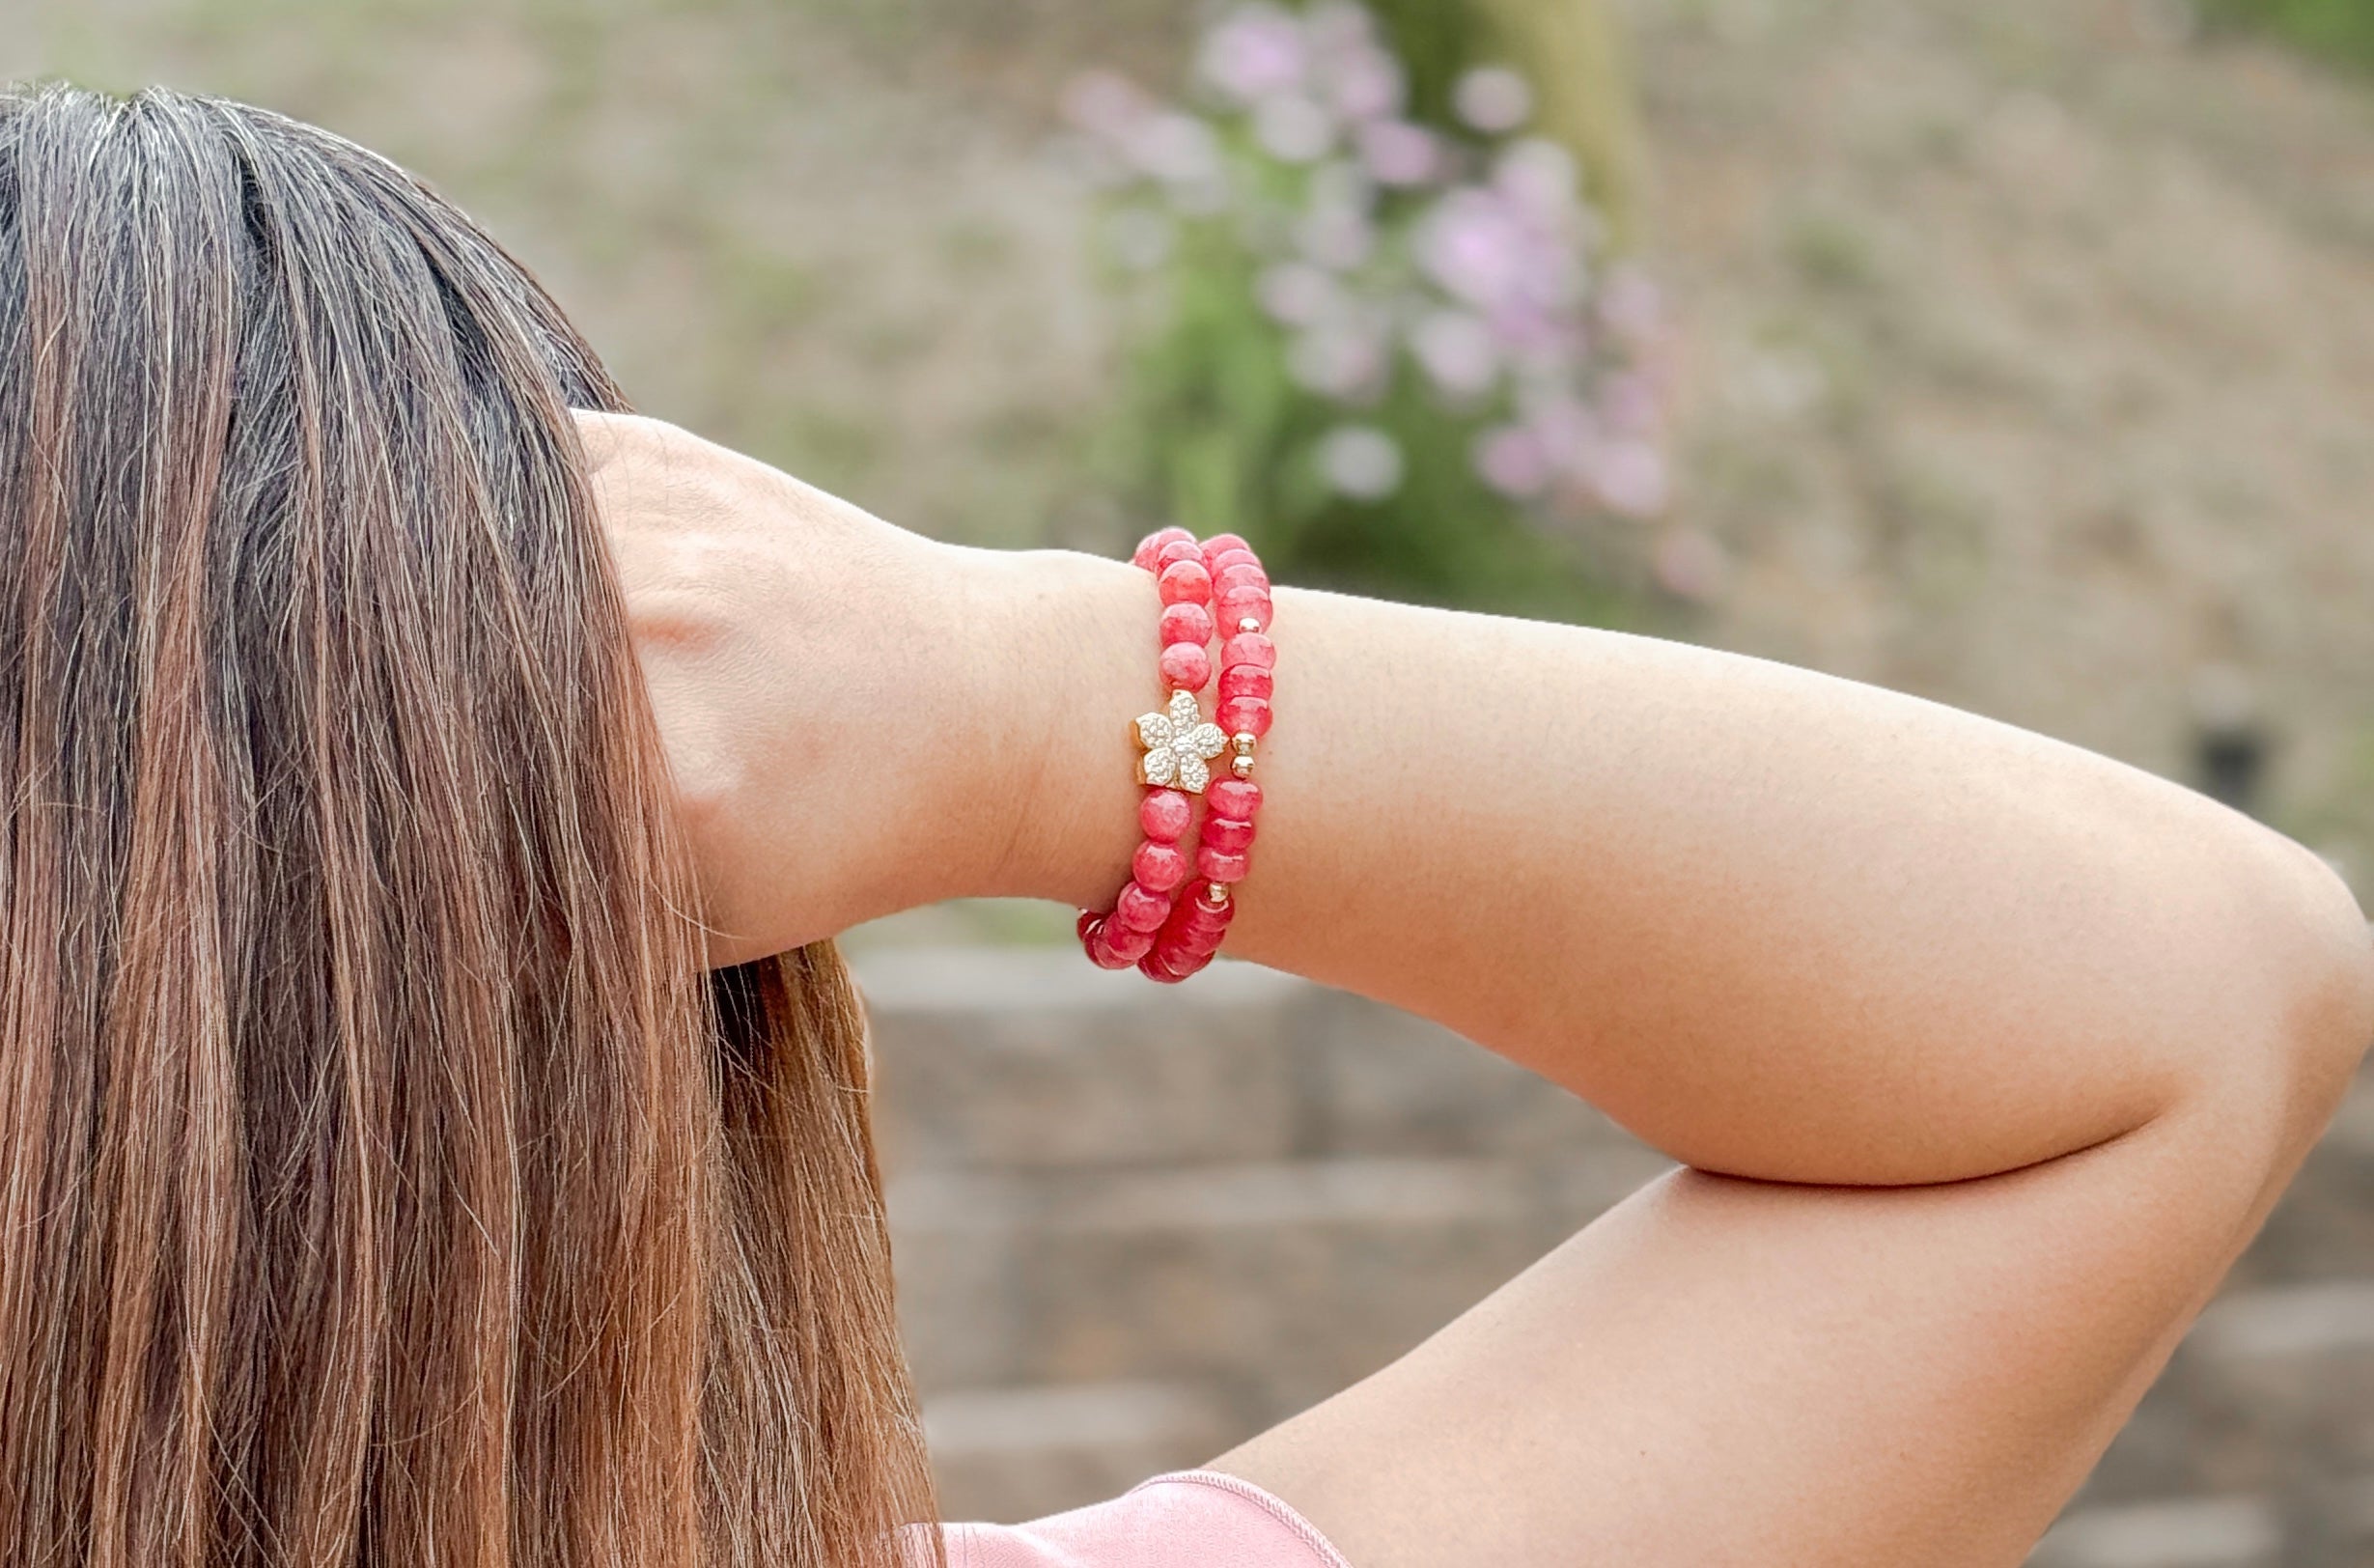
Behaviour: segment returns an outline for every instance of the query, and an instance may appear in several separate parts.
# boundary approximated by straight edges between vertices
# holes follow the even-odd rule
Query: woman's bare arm
[[[1231,950],[1422,1012],[1569,1086],[1691,1167],[1634,1197],[1394,1367],[1216,1462],[1299,1504],[1360,1568],[1446,1564],[2016,1564],[2111,1437],[2319,1130],[2374,1029],[2374,955],[2360,912],[2330,870],[2292,844],[2190,792],[2077,749],[1917,700],[1755,660],[1622,636],[1281,591],[1276,724],[1260,764],[1265,816]],[[1126,847],[1127,771],[1084,716],[1132,710],[1153,596],[1141,574],[1093,561],[1013,562],[1016,594],[1035,596],[1042,720],[1024,739],[1047,768],[1019,886],[1079,899],[1117,882]]]
[[[1281,590],[1276,720],[1258,770],[1268,799],[1229,951],[1402,1004],[1565,1083],[1692,1167],[1634,1197],[1400,1363],[1217,1462],[1301,1505],[1360,1568],[1435,1564],[2015,1564],[2124,1416],[2311,1140],[2374,1030],[2374,955],[2349,894],[2304,851],[2185,791],[2079,750],[1912,699],[1803,672],[1654,641]],[[872,542],[846,593],[879,592],[885,562],[902,563],[894,625],[927,628],[928,648],[881,647],[912,704],[834,714],[832,734],[885,737],[880,757],[908,758],[918,723],[942,737],[931,782],[890,780],[880,820],[808,759],[739,740],[730,710],[701,715],[704,691],[782,691],[816,731],[832,694],[802,687],[796,660],[768,676],[769,635],[745,583],[703,583],[702,551],[648,547],[672,526],[652,507],[639,558],[667,567],[653,594],[678,634],[656,650],[662,723],[750,754],[701,763],[728,952],[924,894],[1018,893],[1100,905],[1122,880],[1134,832],[1127,720],[1153,705],[1153,585],[1130,567],[1056,552],[1020,556]],[[870,882],[820,888],[769,871],[768,839],[719,825],[785,820],[793,790],[833,813],[839,839],[922,846]],[[745,462],[633,421],[677,477]],[[723,682],[704,674],[703,595],[735,626]],[[805,606],[773,607],[815,641]]]

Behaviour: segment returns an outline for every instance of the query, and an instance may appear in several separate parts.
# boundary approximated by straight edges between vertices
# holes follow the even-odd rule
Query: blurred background
[[[1284,579],[1611,625],[1764,655],[1920,693],[2094,747],[2208,790],[2319,848],[2374,895],[2374,0],[1390,0],[1302,9],[1105,0],[0,0],[0,76],[215,91],[326,125],[406,164],[466,207],[543,276],[646,409],[758,454],[913,528],[966,542],[1120,550],[1162,520],[1251,534]],[[1167,995],[1079,963],[1064,910],[986,903],[914,912],[851,937],[877,1018],[905,1308],[951,1515],[1018,1519],[1193,1463],[1391,1358],[1662,1165],[1587,1110],[1416,1021],[1238,965]],[[2374,1565],[2374,1091],[2362,1087],[2276,1218],[2037,1560],[2081,1568]]]

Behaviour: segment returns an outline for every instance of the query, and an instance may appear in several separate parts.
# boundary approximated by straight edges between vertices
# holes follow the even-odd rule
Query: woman
[[[636,418],[535,286],[452,210],[358,149],[252,109],[154,94],[125,104],[52,91],[0,106],[0,646],[10,658],[0,1315],[0,1542],[10,1562],[863,1563],[932,1546],[916,1425],[893,1334],[857,1015],[824,938],[859,919],[959,894],[1034,895],[1102,908],[1128,866],[1137,822],[1124,721],[1147,706],[1156,585],[1120,562],[935,545],[669,427]],[[1030,1528],[950,1531],[950,1560],[988,1564],[2017,1563],[2111,1436],[2328,1119],[2374,1030],[2374,954],[2352,898],[2313,855],[2196,796],[2071,747],[1849,682],[1643,639],[1279,590],[1276,731],[1262,743],[1263,834],[1228,950],[1418,1011],[1573,1088],[1684,1162],[1401,1361],[1199,1471]]]

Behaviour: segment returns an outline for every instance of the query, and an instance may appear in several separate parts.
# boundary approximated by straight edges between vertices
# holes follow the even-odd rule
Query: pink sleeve
[[[1350,1568],[1346,1561],[1314,1527],[1286,1503],[1247,1481],[1211,1470],[1158,1475],[1111,1500],[1018,1526],[952,1525],[946,1527],[949,1568]]]

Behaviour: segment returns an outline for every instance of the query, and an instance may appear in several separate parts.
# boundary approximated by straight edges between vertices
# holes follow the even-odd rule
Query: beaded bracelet
[[[1132,556],[1134,564],[1156,573],[1163,589],[1161,671],[1170,692],[1166,711],[1139,716],[1134,735],[1144,751],[1137,776],[1150,789],[1139,809],[1144,838],[1132,859],[1132,876],[1108,915],[1083,910],[1078,932],[1092,962],[1115,969],[1132,963],[1151,978],[1173,984],[1203,968],[1217,951],[1234,913],[1233,886],[1247,874],[1261,791],[1251,780],[1257,744],[1270,728],[1274,649],[1265,632],[1272,618],[1269,580],[1252,549],[1238,535],[1222,534],[1197,547],[1187,531],[1171,527],[1147,536]],[[1203,645],[1214,632],[1206,600],[1215,604],[1228,634],[1222,644],[1215,722],[1203,720],[1195,698],[1212,672]],[[1191,795],[1206,792],[1211,806],[1193,858],[1202,887],[1181,898],[1187,858],[1179,847],[1192,819]],[[1211,781],[1208,762],[1229,752],[1231,777]]]
[[[1138,782],[1149,787],[1138,811],[1143,837],[1132,856],[1132,874],[1108,912],[1082,910],[1077,933],[1090,959],[1103,968],[1125,968],[1152,954],[1190,866],[1181,843],[1192,822],[1191,794],[1201,792],[1209,780],[1209,760],[1226,749],[1227,740],[1217,726],[1203,719],[1197,695],[1213,677],[1207,646],[1215,630],[1210,611],[1213,584],[1202,548],[1187,529],[1172,527],[1149,535],[1133,552],[1133,563],[1155,574],[1163,607],[1158,629],[1161,650],[1159,668],[1169,696],[1164,709],[1135,719],[1132,734],[1144,752],[1138,767]]]
[[[1275,650],[1266,632],[1272,620],[1269,579],[1252,549],[1238,536],[1223,533],[1203,546],[1222,626],[1227,631],[1221,654],[1215,720],[1228,737],[1231,777],[1212,784],[1208,795],[1209,810],[1201,828],[1195,863],[1204,886],[1179,901],[1139,970],[1165,983],[1183,980],[1208,965],[1221,944],[1236,908],[1232,889],[1247,874],[1262,791],[1252,780],[1257,743],[1270,728]]]

